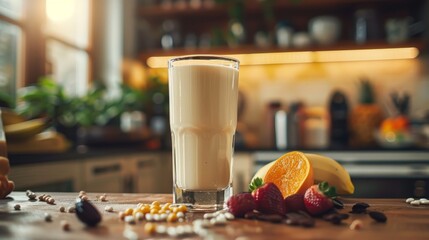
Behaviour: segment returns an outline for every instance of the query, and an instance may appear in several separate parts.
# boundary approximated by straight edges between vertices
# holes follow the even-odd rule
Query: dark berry
[[[256,203],[253,197],[250,193],[241,193],[232,196],[228,199],[227,204],[229,210],[234,216],[239,218],[243,217],[246,213],[251,212],[256,209]]]
[[[83,200],[79,198],[76,202],[75,206],[76,210],[76,214],[80,221],[81,221],[87,225],[92,227],[97,225],[101,220],[101,215],[100,213],[95,206],[88,201],[87,200]]]

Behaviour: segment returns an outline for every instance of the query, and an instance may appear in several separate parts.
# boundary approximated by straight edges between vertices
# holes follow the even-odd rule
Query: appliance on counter
[[[333,151],[321,151],[319,152],[308,152],[322,155],[333,158],[343,165],[350,174],[355,187],[355,192],[352,197],[375,198],[388,198],[427,197],[429,194],[429,151]],[[254,172],[266,164],[280,157],[285,152],[256,152],[252,155],[254,162]]]

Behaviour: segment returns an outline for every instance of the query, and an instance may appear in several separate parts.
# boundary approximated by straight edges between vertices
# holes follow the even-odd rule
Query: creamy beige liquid
[[[170,122],[172,133],[173,154],[175,181],[176,186],[187,190],[222,190],[231,184],[233,145],[233,141],[237,123],[238,70],[233,68],[224,66],[193,65],[191,66],[176,66],[171,69],[169,74],[170,102]]]

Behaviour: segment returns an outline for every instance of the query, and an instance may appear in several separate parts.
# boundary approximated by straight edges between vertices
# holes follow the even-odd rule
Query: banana
[[[314,154],[305,153],[305,155],[311,163],[313,170],[314,177],[314,181],[317,183],[324,181],[328,182],[331,186],[335,186],[338,194],[354,194],[354,186],[352,182],[349,174],[345,168],[333,159],[325,156]]]
[[[20,123],[26,121],[26,119],[15,112],[13,110],[5,108],[1,108],[0,113],[2,121],[5,126],[13,124]]]
[[[335,186],[338,194],[354,194],[354,186],[352,182],[349,174],[345,168],[333,159],[325,156],[314,154],[304,153],[310,162],[313,169],[313,175],[315,183],[323,182],[324,181],[328,182],[331,186]],[[274,163],[276,161],[272,161],[259,169],[255,175],[252,180],[257,177],[264,179],[264,176]]]
[[[34,136],[35,135],[41,132],[45,129],[45,120],[43,119],[35,119],[27,121],[13,124],[5,126],[4,127],[5,134],[8,141],[15,141],[24,140]]]

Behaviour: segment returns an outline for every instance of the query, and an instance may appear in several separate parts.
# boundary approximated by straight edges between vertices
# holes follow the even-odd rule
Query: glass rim
[[[239,66],[240,62],[238,59],[230,57],[226,57],[221,55],[216,55],[202,54],[199,54],[195,55],[189,55],[174,57],[168,60],[168,66],[171,67],[174,62],[185,60],[220,60],[233,62]]]

